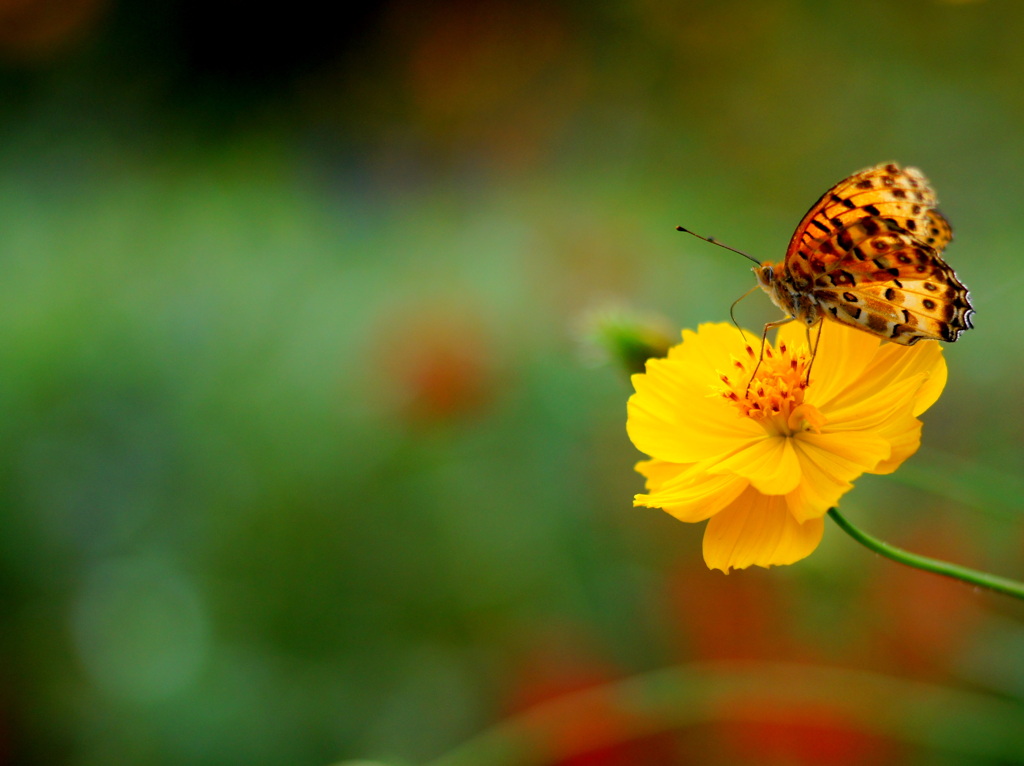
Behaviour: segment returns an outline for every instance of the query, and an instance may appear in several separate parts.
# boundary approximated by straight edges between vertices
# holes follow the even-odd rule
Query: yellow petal
[[[893,382],[919,374],[925,374],[926,380],[916,395],[914,415],[920,415],[936,401],[944,388],[947,378],[947,368],[942,352],[941,344],[934,342],[920,342],[911,347],[905,347],[894,344],[884,344],[879,350],[875,360],[865,371],[865,377],[888,379]]]
[[[801,347],[813,347],[814,339],[817,333],[817,326],[810,331],[810,346],[808,346],[808,327],[801,322],[794,321],[781,326],[777,331],[774,346],[777,349],[783,342],[790,349],[798,349]]]
[[[683,330],[683,343],[670,349],[668,358],[682,363],[694,369],[708,385],[718,385],[720,372],[728,374],[734,369],[734,357],[738,357],[746,361],[749,357],[745,350],[748,345],[757,352],[760,345],[760,339],[745,331],[740,331],[736,326],[726,323],[706,323],[699,325],[697,332]]]
[[[794,563],[810,554],[817,546],[823,534],[823,519],[812,519],[801,524],[790,514],[785,497],[764,495],[749,487],[738,499],[710,519],[705,532],[703,547],[705,561],[709,568],[728,572],[730,568],[740,569],[755,565],[764,567]]]
[[[880,384],[866,382],[850,388],[835,400],[827,405],[820,405],[828,421],[823,431],[829,432],[846,431],[871,431],[882,427],[891,419],[898,416],[909,405],[914,403],[922,386],[927,382],[924,373],[918,374],[887,385],[884,381]]]
[[[693,371],[680,362],[672,360],[648,360],[646,373],[634,375],[632,379],[636,392],[628,401],[627,433],[635,446],[646,455],[676,463],[691,463],[735,449],[736,445],[764,432],[752,419],[743,417],[734,405],[695,378]]]
[[[690,467],[691,464],[680,464],[654,459],[642,461],[635,464],[634,469],[646,478],[646,489],[655,490],[667,481],[671,480]]]
[[[947,379],[948,371],[944,359],[940,365],[936,365],[917,394],[913,411],[914,416],[919,416],[935,403],[944,389]],[[938,346],[938,342],[929,345]]]
[[[830,508],[836,505],[844,494],[853,488],[853,483],[840,481],[812,466],[807,469],[807,480],[803,481],[796,489],[785,496],[786,502],[790,512],[797,521],[804,522],[816,519],[821,519]]]
[[[865,368],[871,363],[879,347],[879,339],[865,332],[844,326],[836,322],[824,320],[811,371],[811,384],[808,389],[806,401],[814,404],[824,411],[829,403],[851,386],[860,382]],[[811,328],[812,344],[817,336],[818,328]]]
[[[916,452],[920,445],[922,422],[916,418],[910,416],[909,411],[905,417],[893,418],[886,426],[879,430],[877,434],[890,441],[891,453],[888,459],[882,461],[868,472],[875,474],[889,474],[896,470],[905,460]]]
[[[830,507],[836,505],[843,494],[853,488],[852,481],[867,470],[863,464],[837,453],[841,452],[856,456],[858,449],[848,444],[836,445],[836,441],[848,435],[811,435],[814,440],[799,438],[794,440],[794,447],[801,461],[802,479],[799,486],[785,496],[788,506],[796,521],[803,521],[822,517]],[[874,445],[888,451],[888,442],[879,438]],[[877,453],[871,452],[865,456],[873,463],[877,458]]]
[[[825,412],[846,408],[855,403],[864,403],[880,391],[921,374],[919,389],[914,395],[916,399],[915,415],[921,414],[937,400],[946,382],[946,368],[940,344],[934,343],[920,343],[910,347],[881,342],[871,334],[833,322],[825,321],[812,368],[812,384],[808,390],[806,400]],[[779,330],[778,339],[793,348],[807,346],[806,329],[802,326],[786,326]],[[810,328],[811,342],[813,347],[818,329]]]
[[[709,518],[731,502],[747,488],[749,482],[733,475],[710,475],[699,465],[678,465],[674,475],[669,476],[670,471],[663,466],[657,468],[661,480],[656,489],[652,489],[650,479],[647,484],[651,491],[647,494],[639,494],[634,497],[634,505],[661,508],[683,522],[697,522]]]
[[[821,433],[804,432],[793,438],[801,458],[808,456],[821,464],[850,466],[839,470],[856,472],[847,478],[852,478],[876,466],[880,461],[888,459],[891,455],[890,440],[875,431],[842,431]]]
[[[715,461],[707,470],[717,473],[731,473],[749,480],[753,487],[766,494],[775,495],[783,495],[793,490],[799,482],[801,477],[799,461],[793,449],[790,437],[782,436],[769,436],[762,431],[761,437],[750,441],[729,457]]]

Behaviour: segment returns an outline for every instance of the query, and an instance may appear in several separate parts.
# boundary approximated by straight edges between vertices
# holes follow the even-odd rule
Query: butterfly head
[[[771,263],[766,261],[752,268],[757,278],[760,287],[770,294],[776,289],[776,279],[775,266]]]
[[[819,312],[813,299],[807,292],[800,289],[793,283],[792,277],[786,274],[782,264],[775,264],[765,261],[752,269],[756,276],[760,287],[767,293],[773,303],[788,316],[799,319],[810,325],[817,321]]]

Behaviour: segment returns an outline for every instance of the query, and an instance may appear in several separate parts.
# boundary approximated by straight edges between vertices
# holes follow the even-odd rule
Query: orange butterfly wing
[[[939,254],[952,239],[952,227],[935,207],[938,199],[921,171],[887,163],[856,173],[830,189],[813,205],[796,229],[774,283],[766,287],[777,304],[810,324],[822,316],[868,331],[904,346],[924,339],[955,341],[961,332],[971,327],[972,310],[967,289]]]

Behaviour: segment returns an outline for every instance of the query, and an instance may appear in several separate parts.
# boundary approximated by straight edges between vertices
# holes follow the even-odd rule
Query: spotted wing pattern
[[[971,309],[966,289],[935,249],[924,244],[899,229],[877,230],[875,222],[866,220],[852,224],[821,241],[807,263],[814,277],[811,289],[816,302],[828,316],[845,324],[861,328],[902,345],[911,345],[922,339],[937,339],[952,342],[969,326]],[[843,253],[844,257],[829,257],[833,253]]]
[[[922,339],[956,340],[960,333],[971,327],[972,310],[967,289],[939,254],[952,239],[952,228],[936,207],[936,195],[921,171],[887,163],[856,173],[826,192],[804,216],[789,245],[776,290],[787,290],[791,296],[788,304],[816,307],[815,313],[867,331],[902,345],[910,345]],[[816,321],[817,316],[801,316],[806,321]]]

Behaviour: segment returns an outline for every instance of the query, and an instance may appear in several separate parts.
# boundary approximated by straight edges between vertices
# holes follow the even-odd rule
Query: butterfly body
[[[788,317],[812,325],[824,317],[854,327],[905,346],[926,338],[954,342],[961,332],[972,327],[969,292],[941,256],[941,251],[952,239],[952,229],[937,208],[935,193],[919,170],[887,163],[855,173],[826,192],[806,214],[796,230],[781,263],[764,262],[754,268],[760,286]]]
[[[779,265],[766,262],[759,266],[752,268],[762,289],[767,293],[774,304],[789,316],[804,322],[809,326],[815,324],[822,316],[822,308],[815,300],[808,280],[791,275],[782,270],[780,274],[775,272]]]

